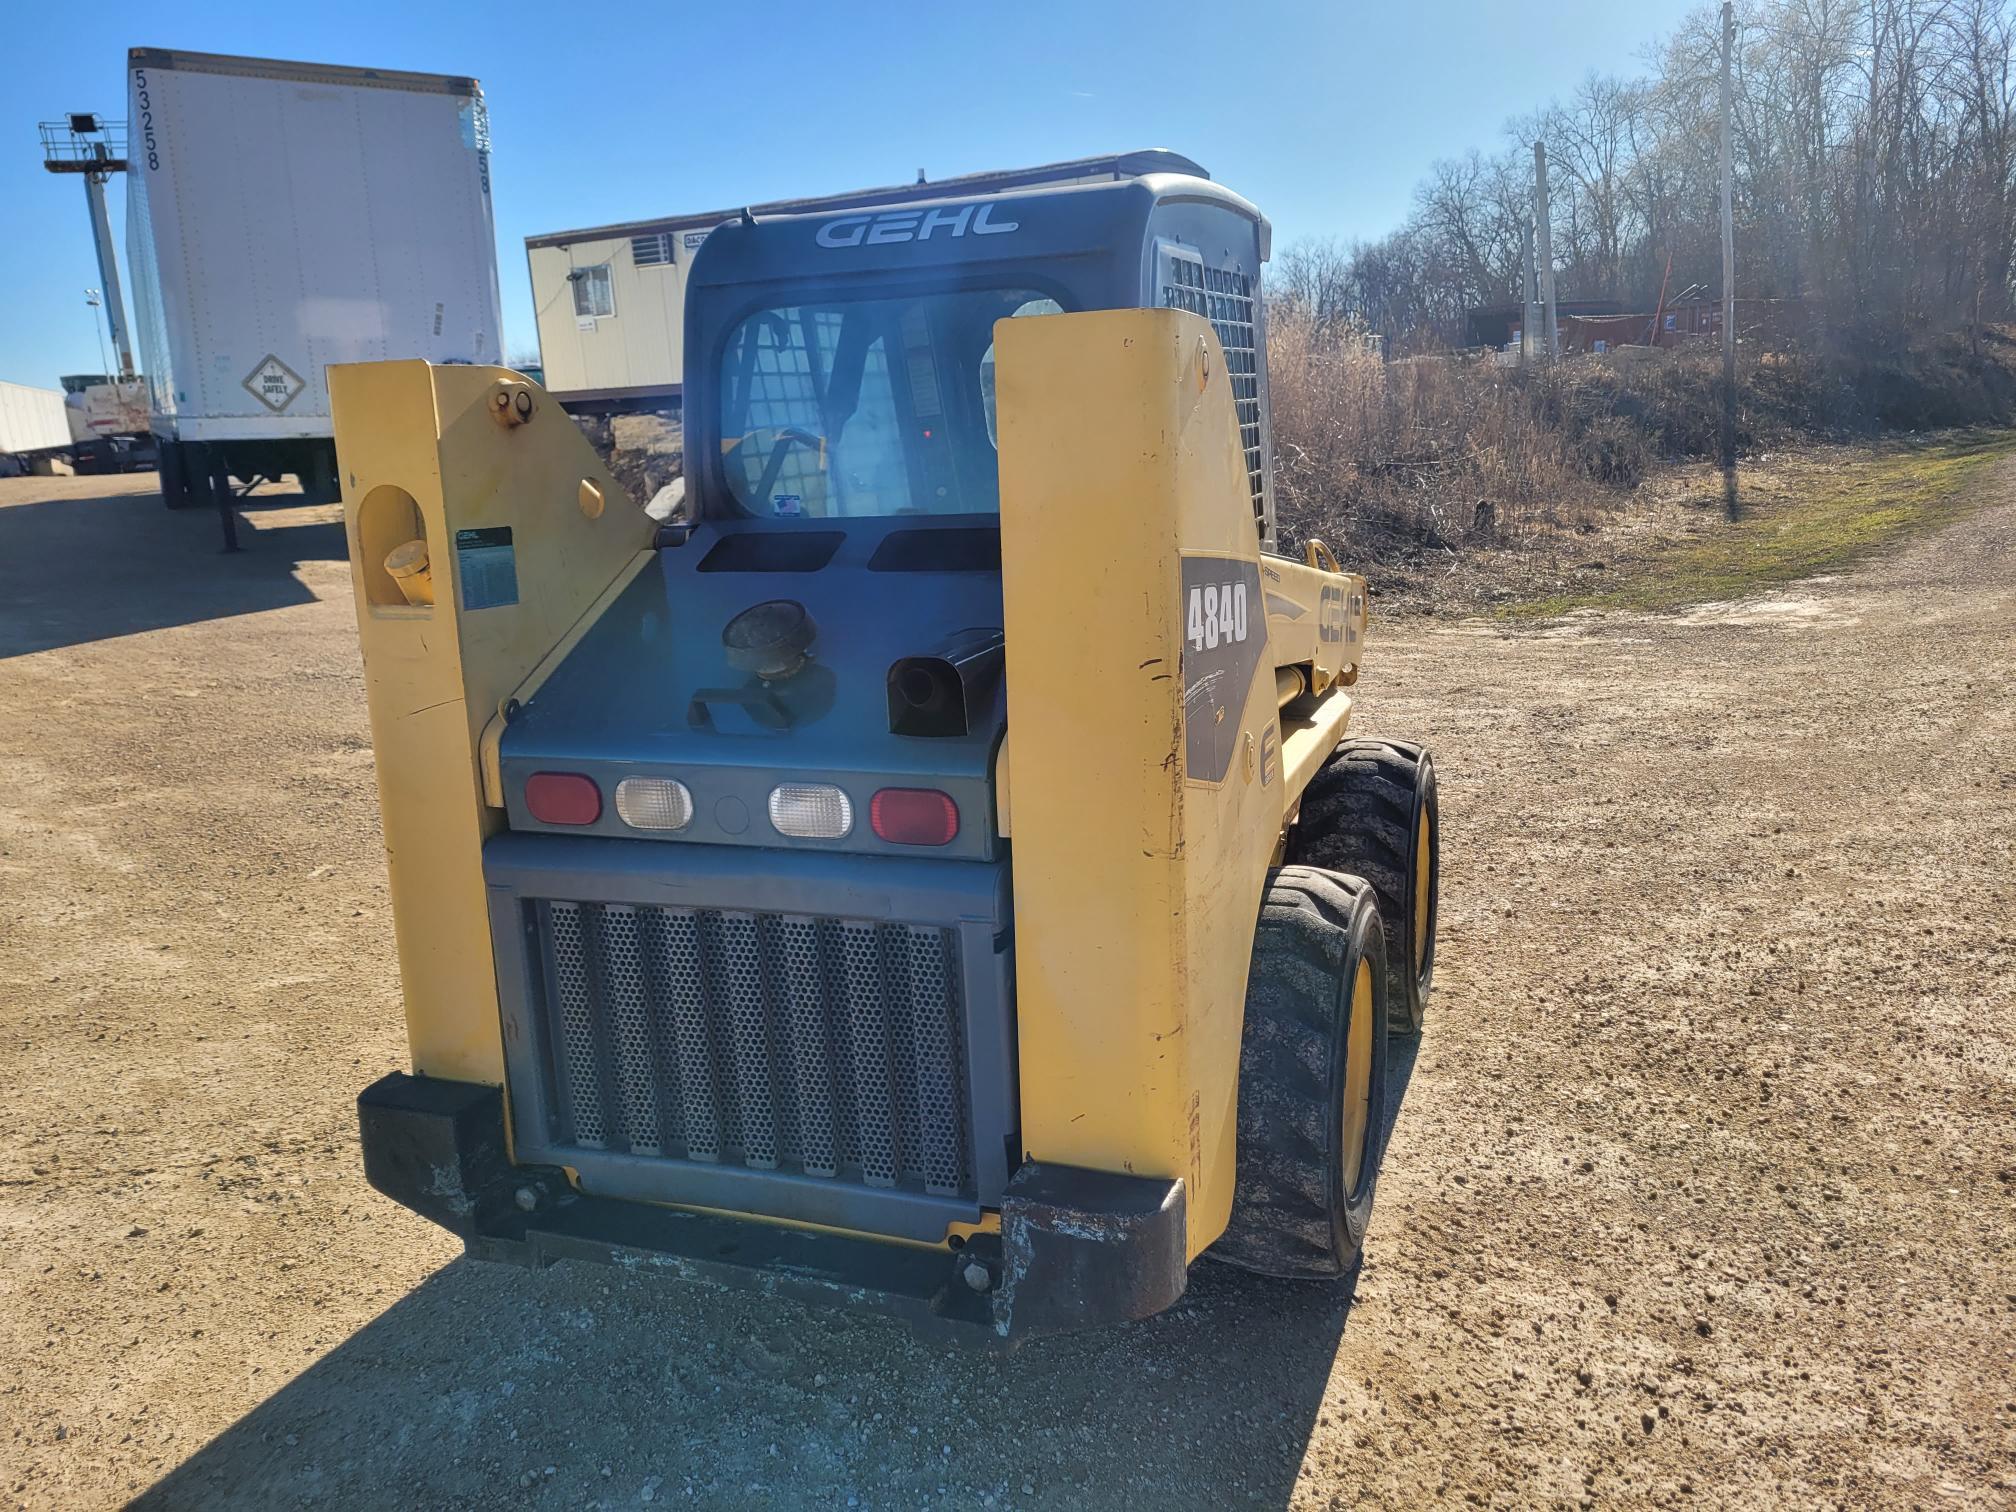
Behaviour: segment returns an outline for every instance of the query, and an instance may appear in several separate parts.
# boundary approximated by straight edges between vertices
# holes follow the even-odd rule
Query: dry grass
[[[1711,454],[1720,444],[1720,359],[1712,350],[1576,359],[1529,372],[1450,355],[1383,362],[1351,331],[1323,334],[1292,308],[1277,313],[1271,326],[1269,371],[1279,519],[1289,544],[1318,535],[1375,578],[1387,604],[1454,609],[1550,595],[1544,588],[1569,562],[1601,555],[1670,526],[1670,466]],[[2016,343],[1993,331],[1977,350],[1955,338],[1842,346],[1827,356],[1787,353],[1747,359],[1739,366],[1738,441],[1745,458],[1853,439],[1866,451],[1889,431],[2007,424],[2016,408]]]
[[[1326,340],[1290,311],[1270,328],[1269,384],[1275,452],[1277,508],[1283,536],[1293,543],[1316,535],[1350,551],[1354,559],[1404,575],[1451,551],[1516,548],[1536,537],[1590,524],[1615,504],[1549,412],[1541,392],[1514,370],[1451,358],[1412,358],[1386,363],[1349,333]]]

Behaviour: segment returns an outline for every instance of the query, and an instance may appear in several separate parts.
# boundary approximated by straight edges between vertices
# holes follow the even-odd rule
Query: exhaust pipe
[[[1002,667],[1004,639],[1001,630],[977,629],[961,632],[932,654],[901,658],[890,666],[887,679],[890,731],[896,735],[927,737],[965,736],[985,714]]]

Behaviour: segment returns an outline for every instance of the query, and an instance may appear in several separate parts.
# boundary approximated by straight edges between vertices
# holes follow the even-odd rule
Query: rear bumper
[[[502,1092],[497,1087],[391,1073],[358,1097],[365,1177],[376,1190],[463,1238],[470,1257],[541,1267],[566,1258],[615,1264],[691,1280],[892,1314],[921,1327],[1008,1340],[1141,1318],[1161,1310],[1180,1297],[1187,1279],[1184,1183],[1030,1163],[1017,1172],[1002,1199],[1002,1234],[976,1236],[960,1250],[929,1248],[580,1194],[556,1167],[512,1165],[507,1153]]]

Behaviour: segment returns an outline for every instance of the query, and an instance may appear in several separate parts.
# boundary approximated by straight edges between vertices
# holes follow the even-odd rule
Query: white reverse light
[[[616,787],[615,804],[618,815],[626,825],[636,829],[660,831],[683,830],[691,821],[694,811],[690,792],[683,783],[673,779],[630,777],[621,781]]]
[[[768,802],[769,816],[775,829],[783,835],[800,838],[838,839],[848,834],[854,821],[850,799],[839,787],[828,784],[783,784],[772,790]]]

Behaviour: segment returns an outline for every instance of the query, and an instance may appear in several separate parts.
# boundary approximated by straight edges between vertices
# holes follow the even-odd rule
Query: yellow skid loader
[[[1116,159],[1111,178],[824,216],[739,217],[710,232],[687,272],[686,500],[662,521],[627,497],[550,396],[508,370],[395,362],[330,370],[412,1063],[360,1095],[364,1168],[375,1188],[462,1237],[471,1255],[532,1265],[587,1258],[894,1311],[1009,1338],[1151,1315],[1178,1299],[1200,1254],[1281,1278],[1349,1278],[1358,1267],[1381,1156],[1387,1034],[1418,1030],[1434,962],[1438,831],[1433,766],[1418,746],[1346,738],[1367,630],[1366,585],[1314,541],[1298,561],[1275,550],[1260,274],[1270,232],[1259,211],[1171,153]]]

